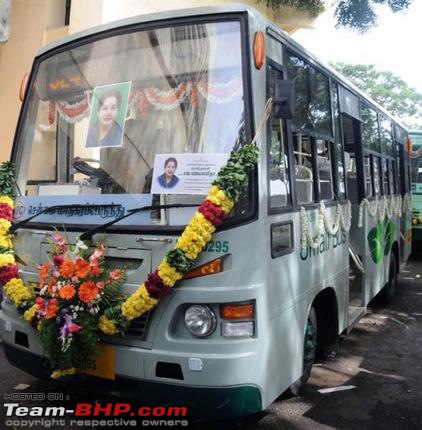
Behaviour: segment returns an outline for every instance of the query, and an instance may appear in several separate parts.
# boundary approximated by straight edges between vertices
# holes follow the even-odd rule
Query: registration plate
[[[115,352],[114,347],[103,345],[101,345],[98,350],[96,354],[85,360],[80,369],[78,370],[82,373],[90,375],[107,379],[115,380]]]

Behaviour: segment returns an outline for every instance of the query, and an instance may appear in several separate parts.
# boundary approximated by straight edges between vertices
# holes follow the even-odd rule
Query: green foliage
[[[335,4],[336,6],[334,14],[337,20],[337,27],[344,27],[354,29],[362,33],[365,33],[377,23],[377,17],[375,9],[375,5],[386,5],[395,13],[403,10],[409,7],[412,1],[413,0],[336,0]]]
[[[376,5],[384,5],[390,8],[391,11],[395,13],[408,8],[413,0],[335,0],[332,2],[334,9],[334,15],[337,21],[337,27],[343,27],[355,30],[359,32],[364,33],[377,24]],[[324,0],[256,0],[256,4],[264,4],[270,8],[275,9],[281,6],[291,6],[308,13],[312,16],[315,17],[322,13],[324,9]]]
[[[258,157],[259,151],[256,145],[249,144],[244,146],[237,152],[232,152],[227,163],[220,171],[216,179],[212,184],[217,186],[224,191],[233,200],[238,201],[240,196],[247,185],[249,175],[252,171],[257,161]]]
[[[13,198],[15,195],[15,167],[13,163],[6,161],[0,165],[0,195],[6,195]]]
[[[319,0],[257,0],[258,5],[263,3],[270,8],[275,9],[281,6],[291,6],[296,8],[301,11],[309,13],[313,17],[315,17],[322,13],[324,9],[323,1]]]
[[[192,268],[193,262],[193,261],[187,258],[184,252],[180,249],[174,249],[170,251],[169,251],[166,256],[167,262],[179,272],[182,273],[186,273]]]
[[[343,75],[349,78],[355,85],[368,94],[378,103],[402,121],[407,127],[417,129],[422,128],[422,94],[417,91],[396,75],[390,72],[376,70],[374,65],[331,63],[332,66]]]

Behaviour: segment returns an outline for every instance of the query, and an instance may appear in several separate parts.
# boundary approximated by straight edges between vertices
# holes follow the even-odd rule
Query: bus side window
[[[373,197],[372,175],[371,172],[371,156],[369,155],[365,155],[364,160],[364,165],[365,185],[365,194],[367,198],[369,197]]]
[[[297,198],[298,204],[304,204],[314,202],[313,166],[312,143],[311,138],[298,132],[293,132],[293,145],[295,165],[295,177]]]
[[[274,117],[274,109],[270,118],[270,135],[268,139],[269,144],[268,155],[268,164],[267,168],[269,188],[268,192],[269,196],[270,208],[274,208],[283,207],[290,204],[290,189],[288,168],[289,170],[286,144],[285,123],[283,120]],[[269,97],[274,96],[274,90],[276,79],[282,79],[282,73],[278,70],[270,65],[268,71],[268,93]]]
[[[381,181],[380,176],[381,172],[380,165],[380,161],[379,157],[375,156],[372,157],[373,165],[373,172],[374,178],[373,176],[374,184],[374,188],[375,194],[376,196],[380,196],[381,192]]]
[[[394,160],[389,160],[388,169],[389,180],[390,190],[390,194],[395,194],[397,191],[396,183],[395,178],[396,178],[395,171],[395,164],[396,164]]]
[[[331,148],[332,146],[329,141],[318,139],[316,140],[317,150],[317,162],[319,179],[320,187],[320,200],[329,200],[333,198],[334,191],[333,186],[332,163],[332,153]]]
[[[388,182],[388,178],[387,161],[385,158],[381,158],[382,172],[383,190],[383,195],[388,195],[389,193]]]

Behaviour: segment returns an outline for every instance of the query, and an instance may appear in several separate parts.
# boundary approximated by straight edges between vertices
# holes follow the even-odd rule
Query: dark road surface
[[[370,307],[368,313],[342,342],[337,356],[315,366],[306,392],[299,397],[278,399],[263,413],[242,421],[189,421],[189,428],[202,429],[269,429],[360,429],[392,429],[422,429],[422,254],[418,254],[411,259],[399,278],[399,289],[393,302],[388,308]],[[65,385],[60,387],[51,382],[40,381],[10,366],[0,347],[0,390],[2,398],[11,393],[61,393],[70,397],[68,402],[53,402],[20,401],[20,406],[67,406],[79,401],[93,402],[99,398]],[[22,417],[17,417],[12,425],[8,427],[3,406],[0,417],[0,429],[24,429],[62,428],[68,430],[95,428],[135,428],[130,426],[100,427],[70,425],[70,423],[48,426],[51,422],[45,422],[41,425],[23,426]],[[350,389],[322,394],[318,389],[339,386],[355,386]],[[158,428],[139,419],[137,428]],[[21,392],[14,387],[24,383],[29,386]],[[25,419],[40,419],[43,417],[25,417]]]

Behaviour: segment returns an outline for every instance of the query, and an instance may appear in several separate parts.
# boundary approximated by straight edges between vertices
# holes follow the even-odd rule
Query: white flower
[[[72,319],[75,320],[77,319],[78,315],[77,313],[73,313],[72,315]]]
[[[87,250],[88,248],[88,247],[82,240],[78,240],[76,244],[76,247],[83,250]]]

